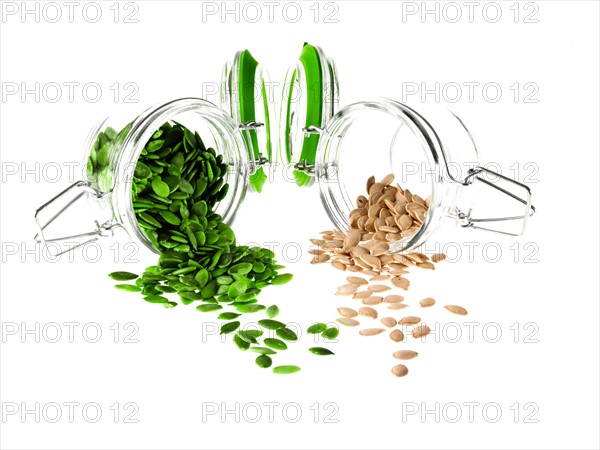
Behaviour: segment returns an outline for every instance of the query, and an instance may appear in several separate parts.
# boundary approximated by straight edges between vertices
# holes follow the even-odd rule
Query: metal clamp
[[[498,233],[511,236],[519,236],[523,234],[526,225],[527,219],[535,214],[535,208],[531,203],[531,191],[529,187],[524,184],[512,179],[480,166],[470,169],[467,175],[461,184],[465,186],[471,185],[475,182],[479,182],[504,194],[525,206],[525,213],[521,215],[508,216],[489,218],[476,218],[472,217],[473,208],[469,208],[466,212],[458,210],[453,215],[461,227],[479,229]],[[518,233],[504,231],[497,228],[479,225],[477,224],[512,221],[523,221],[523,226]],[[483,172],[498,178],[500,180],[513,185],[525,192],[525,198],[522,197],[480,176]]]
[[[38,232],[34,237],[35,242],[42,244],[45,248],[50,243],[60,244],[75,241],[76,245],[70,246],[65,250],[59,251],[50,255],[56,257],[95,241],[102,237],[108,237],[113,235],[113,228],[119,227],[109,220],[102,224],[94,220],[95,229],[91,231],[58,238],[47,238],[44,233],[46,229],[68,209],[85,195],[92,195],[98,200],[102,200],[110,196],[112,190],[101,192],[92,187],[88,181],[78,181],[73,184],[64,190],[37,209],[34,216],[38,230]],[[80,190],[80,192],[63,206],[44,223],[42,224],[40,220],[40,214],[54,203],[71,192],[71,191]]]

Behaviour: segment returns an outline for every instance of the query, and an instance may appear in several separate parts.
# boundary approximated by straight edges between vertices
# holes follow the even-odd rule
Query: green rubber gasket
[[[305,43],[299,58],[304,70],[305,78],[305,84],[307,92],[302,94],[306,96],[306,112],[305,129],[312,126],[322,128],[323,112],[323,69],[318,49],[310,44]],[[306,162],[307,165],[314,165],[316,160],[316,154],[320,136],[317,134],[311,134],[304,137],[300,157],[297,162],[299,163]],[[304,186],[308,184],[312,181],[313,177],[300,170],[294,170],[293,175],[298,186]],[[291,158],[291,149],[289,143],[289,133],[287,133],[288,146],[287,144],[288,158]],[[288,121],[287,128],[289,128],[290,111],[291,107],[289,101],[288,106]],[[295,72],[293,76],[293,82],[297,74]]]
[[[256,109],[255,87],[257,70],[259,63],[251,54],[247,49],[240,53],[239,60],[238,87],[238,91],[240,111],[240,122],[244,123],[256,121]],[[243,132],[243,138],[248,149],[250,160],[257,160],[261,157],[261,153],[256,129],[251,129]],[[263,98],[263,105],[265,113],[266,151],[268,160],[271,160],[270,122],[269,115],[268,104],[264,82],[261,82],[261,91]],[[249,177],[250,185],[254,191],[261,192],[267,177],[262,167],[259,167],[256,172]]]

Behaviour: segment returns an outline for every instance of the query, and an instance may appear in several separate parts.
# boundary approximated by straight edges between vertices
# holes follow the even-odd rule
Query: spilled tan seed
[[[410,282],[408,279],[398,276],[391,279],[392,284],[395,286],[404,290],[406,290],[409,288]]]
[[[370,176],[367,180],[366,185],[366,191],[369,192],[371,187],[375,182],[375,178],[374,176]]]
[[[384,186],[388,186],[393,182],[395,178],[394,174],[391,174],[391,173],[383,177],[382,181],[381,179],[381,184]]]
[[[383,302],[388,303],[398,303],[404,301],[404,297],[400,295],[387,295],[383,300]]]
[[[318,264],[326,262],[330,259],[330,256],[327,254],[322,253],[317,255],[316,255],[312,258],[311,263],[312,264]]]
[[[435,268],[434,264],[430,262],[426,261],[427,262],[419,263],[418,262],[417,267],[424,269],[427,269],[434,270]]]
[[[389,244],[386,243],[388,242],[379,242],[372,247],[370,252],[372,256],[377,256],[384,255],[389,249]]]
[[[463,307],[456,305],[445,305],[444,308],[445,308],[449,311],[455,314],[462,315],[466,315],[468,314],[467,310]]]
[[[393,357],[400,360],[409,360],[414,358],[418,356],[418,353],[414,351],[410,350],[400,350],[393,353]]]
[[[358,313],[363,316],[375,319],[378,317],[378,313],[374,308],[366,307],[363,307],[359,308]]]
[[[388,309],[393,310],[399,310],[408,307],[409,305],[402,303],[393,303],[395,304],[390,304],[388,307]]]
[[[428,297],[419,301],[421,307],[430,307],[434,305],[435,303],[435,299],[430,297]]]
[[[385,317],[380,320],[383,325],[389,328],[391,328],[397,325],[397,320],[391,317]]]
[[[357,316],[358,314],[356,311],[351,308],[345,307],[338,307],[337,310],[341,316],[348,318],[353,318]]]
[[[391,277],[388,275],[376,275],[378,276],[371,277],[369,281],[372,282],[386,281],[390,279]]]
[[[431,261],[434,261],[432,262],[437,263],[445,260],[446,259],[446,255],[442,253],[438,253],[431,256]]]
[[[383,292],[391,289],[391,287],[384,285],[378,284],[374,284],[376,285],[369,285],[367,289],[372,292]]]
[[[414,325],[418,324],[421,320],[421,318],[416,316],[406,316],[398,321],[399,326],[400,325]]]
[[[401,364],[394,366],[391,370],[393,375],[397,377],[403,377],[407,375],[408,373],[408,369],[405,365]]]
[[[366,264],[372,268],[375,268],[380,269],[381,267],[381,262],[379,258],[375,256],[373,256],[369,254],[364,254],[360,256],[360,260],[361,260]]]
[[[346,270],[346,266],[343,264],[337,261],[332,261],[331,264],[333,267],[339,270],[344,271]]]
[[[358,326],[359,324],[360,323],[356,320],[351,318],[342,317],[335,320],[339,323],[346,326]]]
[[[338,288],[336,295],[352,295],[357,292],[358,286],[358,285],[350,283],[346,284],[339,287]]]
[[[353,296],[353,299],[363,299],[371,296],[371,292],[367,290],[363,291],[356,292]]]
[[[404,337],[404,333],[400,330],[397,329],[390,332],[390,339],[391,339],[395,342],[400,342],[404,341],[405,335]]]
[[[384,332],[385,330],[381,328],[371,328],[367,329],[364,329],[359,331],[359,334],[365,336],[372,336],[380,334]]]
[[[412,336],[415,338],[419,338],[424,337],[430,334],[431,330],[427,325],[423,324],[416,326],[412,331]]]
[[[368,284],[368,281],[365,279],[361,277],[352,276],[348,276],[346,279],[349,283],[359,285],[364,285]]]
[[[348,249],[354,247],[359,243],[361,239],[361,235],[360,231],[355,229],[350,229],[352,230],[349,230],[344,240],[343,244],[343,248]]]
[[[383,302],[383,298],[379,296],[370,296],[365,298],[362,301],[363,304],[368,305],[377,305]]]

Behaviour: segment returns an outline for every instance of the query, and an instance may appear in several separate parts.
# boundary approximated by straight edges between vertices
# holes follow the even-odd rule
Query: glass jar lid
[[[281,106],[280,137],[281,161],[294,165],[293,175],[298,186],[312,185],[315,168],[316,155],[321,132],[335,112],[339,101],[339,89],[337,73],[333,60],[326,57],[323,51],[320,47],[305,43],[298,61],[287,71]]]

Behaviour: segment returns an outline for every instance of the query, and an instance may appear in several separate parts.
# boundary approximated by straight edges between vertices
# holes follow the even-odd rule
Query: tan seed
[[[363,291],[356,292],[353,296],[353,299],[363,299],[368,297],[371,296],[371,292],[367,290]]]
[[[396,330],[391,331],[390,336],[391,339],[396,342],[400,342],[404,341],[405,337],[403,332],[400,330],[396,329]]]
[[[431,333],[431,329],[426,325],[422,324],[417,326],[412,330],[412,334],[414,338],[419,338],[424,337]]]
[[[425,206],[429,207],[430,205],[431,200],[431,196],[428,196],[425,200]]]
[[[353,318],[357,316],[358,314],[356,311],[351,308],[344,307],[340,307],[336,309],[340,314],[342,316],[348,318]]]
[[[410,282],[408,279],[398,276],[391,279],[392,284],[395,286],[404,290],[406,290],[409,288]]]
[[[365,275],[372,276],[376,276],[380,273],[379,272],[372,270],[365,270],[362,273]]]
[[[430,307],[434,305],[435,303],[435,299],[430,297],[428,297],[423,299],[419,302],[421,306],[422,307]]]
[[[369,192],[368,190],[369,195],[371,195],[382,192],[384,187],[381,183],[377,182],[370,187]]]
[[[390,317],[385,317],[381,319],[381,323],[385,326],[389,328],[391,328],[397,325],[397,321],[394,318]]]
[[[363,269],[358,266],[354,265],[347,265],[346,267],[348,271],[357,272],[359,272]]]
[[[362,208],[368,203],[368,199],[365,196],[361,195],[357,196],[356,205],[358,208]]]
[[[387,295],[383,300],[383,302],[392,304],[393,303],[399,303],[403,301],[404,301],[404,297],[400,295]]]
[[[346,284],[339,287],[338,288],[336,295],[351,295],[355,294],[358,288],[358,285],[350,283]]]
[[[370,176],[367,180],[366,187],[366,191],[369,192],[371,187],[375,182],[375,178],[374,176]]]
[[[437,263],[445,260],[446,259],[446,255],[442,253],[438,253],[431,256],[431,260],[435,263]]]
[[[359,324],[360,323],[356,320],[355,319],[342,317],[335,320],[339,323],[346,326],[358,326]]]
[[[386,291],[391,289],[389,286],[377,284],[375,285],[369,285],[367,289],[371,291],[372,292],[381,292]]]
[[[392,255],[388,254],[383,254],[385,255],[380,255],[379,258],[381,262],[382,266],[384,266],[392,262],[393,260],[393,259]]]
[[[385,186],[389,186],[393,182],[395,178],[394,174],[391,174],[391,173],[387,175],[381,180],[381,184]]]
[[[401,230],[404,231],[409,229],[412,224],[412,219],[408,214],[404,214],[397,219],[397,223]]]
[[[380,269],[381,267],[381,261],[376,257],[368,254],[360,255],[360,259],[365,263],[371,267],[374,268]]]
[[[371,278],[370,277],[370,282],[372,282],[385,281],[390,279],[390,276],[388,275],[378,275]]]
[[[449,311],[455,314],[462,315],[467,315],[468,313],[466,309],[460,306],[456,305],[445,305],[444,307]]]
[[[363,307],[359,308],[358,312],[360,315],[374,319],[378,318],[378,314],[376,310],[372,308],[368,307]]]
[[[364,298],[362,301],[363,304],[368,305],[377,305],[381,303],[382,303],[383,298],[379,296],[371,296]]]
[[[414,351],[410,350],[400,350],[393,353],[393,357],[400,360],[409,360],[414,358],[418,356],[418,353]]]
[[[400,325],[414,325],[418,324],[421,320],[421,318],[416,316],[406,316],[398,321],[399,326]]]
[[[368,281],[365,279],[361,277],[351,276],[349,276],[345,279],[350,283],[360,285],[364,285],[368,284]]]
[[[379,242],[374,245],[371,249],[371,255],[375,256],[379,256],[385,254],[389,250],[389,246],[390,245],[385,242]]]
[[[331,264],[333,267],[339,270],[344,271],[346,270],[346,266],[343,264],[337,261],[333,261]]]
[[[350,229],[352,230],[349,230],[345,239],[344,238],[343,248],[348,250],[349,249],[357,246],[360,242],[361,238],[361,234],[360,230],[354,229]]]
[[[384,332],[386,330],[379,328],[370,328],[368,329],[364,329],[359,331],[359,335],[360,334],[364,336],[372,336],[380,334]]]
[[[316,255],[312,258],[311,263],[312,264],[317,264],[327,262],[330,258],[331,257],[327,254],[322,253],[317,255]]]
[[[378,218],[379,212],[380,211],[382,207],[381,204],[377,203],[369,207],[368,213],[368,217],[371,218]]]
[[[416,264],[418,265],[416,266],[423,269],[435,270],[435,268],[434,264],[428,261],[425,262]]]
[[[408,307],[409,305],[402,303],[392,303],[394,304],[389,304],[388,309],[393,310],[399,310]]]
[[[394,366],[391,370],[393,375],[397,376],[398,377],[403,377],[407,375],[408,373],[408,369],[405,365],[401,364]]]

